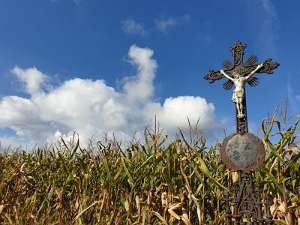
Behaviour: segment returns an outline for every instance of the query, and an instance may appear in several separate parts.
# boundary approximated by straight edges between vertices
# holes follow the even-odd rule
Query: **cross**
[[[234,200],[229,204],[229,192],[225,199],[227,211],[226,209],[227,224],[231,225],[234,219],[236,225],[242,224],[245,218],[253,224],[272,224],[272,217],[269,208],[269,204],[264,203],[266,218],[263,217],[262,210],[261,191],[255,188],[255,173],[251,170],[247,170],[241,165],[237,166],[232,164],[236,157],[232,157],[227,149],[229,141],[233,144],[229,149],[235,151],[235,153],[243,152],[239,155],[246,152],[245,149],[252,147],[251,152],[256,156],[254,159],[253,164],[250,164],[249,168],[255,169],[263,159],[265,155],[265,151],[262,142],[256,139],[252,134],[248,133],[248,128],[246,104],[246,99],[245,86],[248,84],[253,87],[258,85],[258,78],[254,75],[261,73],[272,74],[275,69],[279,66],[279,63],[275,62],[271,59],[267,59],[261,63],[257,63],[257,57],[252,55],[246,60],[244,60],[244,53],[247,45],[237,40],[234,45],[230,50],[233,57],[233,63],[225,59],[224,64],[225,68],[217,71],[211,70],[203,77],[210,82],[208,83],[213,83],[218,80],[225,78],[226,80],[223,85],[224,89],[229,90],[234,86],[232,100],[235,104],[236,108],[236,120],[237,134],[227,137],[223,142],[221,152],[220,150],[222,161],[231,169],[239,171],[239,185],[235,186],[229,185],[231,189],[237,187],[233,192],[231,199]],[[242,147],[238,144],[247,140],[248,147]],[[248,154],[246,158],[251,158]],[[252,138],[253,142],[249,142]]]
[[[236,108],[237,132],[241,134],[248,132],[246,105],[245,85],[248,84],[252,87],[256,86],[259,82],[257,77],[255,76],[257,73],[261,73],[272,74],[275,69],[279,66],[279,63],[275,62],[271,59],[268,59],[260,63],[257,62],[257,58],[255,55],[251,55],[247,60],[244,60],[244,57],[246,46],[247,45],[237,40],[234,46],[230,49],[233,58],[233,62],[228,61],[230,60],[225,60],[223,64],[225,68],[224,70],[217,70],[219,71],[210,70],[204,77],[204,79],[209,81],[209,83],[213,83],[218,80],[225,78],[227,78],[223,86],[224,89],[229,90],[234,86],[236,87],[233,92],[232,101],[236,104]]]

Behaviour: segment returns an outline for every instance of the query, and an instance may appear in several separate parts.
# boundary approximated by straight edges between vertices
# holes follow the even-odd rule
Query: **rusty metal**
[[[255,184],[255,174],[253,170],[259,165],[264,155],[263,147],[258,147],[257,161],[251,165],[241,168],[234,165],[232,161],[226,154],[225,150],[227,142],[235,135],[248,135],[247,107],[246,104],[246,93],[244,88],[244,93],[242,104],[242,112],[244,112],[244,116],[239,119],[237,109],[236,110],[236,134],[233,135],[224,140],[224,143],[221,152],[222,160],[229,169],[239,171],[239,183],[233,184],[228,181],[229,193],[226,193],[224,197],[226,210],[227,225],[256,224],[265,224],[269,225],[273,224],[270,208],[272,196],[268,193],[263,193],[262,189]],[[224,73],[231,75],[237,73],[241,76],[245,77],[257,68],[258,65],[256,56],[252,55],[246,60],[244,60],[246,45],[238,40],[231,49],[230,47],[233,58],[233,62],[225,60],[223,64],[225,68]],[[272,74],[275,69],[279,66],[279,63],[275,62],[271,59],[267,59],[262,64],[263,66],[256,71],[256,74],[263,73]],[[209,83],[213,83],[226,77],[219,71],[210,70],[204,77]],[[233,81],[227,78],[222,87],[227,90],[231,90],[234,85]],[[252,76],[247,82],[252,88],[260,83],[256,76]]]
[[[228,60],[224,61],[225,72],[229,74],[234,74],[232,73],[237,72],[243,76],[245,76],[255,69],[259,64],[255,55],[251,55],[245,62],[244,59],[244,51],[247,46],[238,40],[231,49],[232,54],[234,59],[234,63],[232,63]],[[259,69],[256,73],[263,73],[272,74],[275,69],[279,66],[279,63],[275,62],[274,63],[272,59],[268,59],[263,62],[263,67]],[[218,71],[210,70],[204,77],[204,79],[209,81],[210,84],[225,77]],[[229,90],[233,87],[233,83],[228,78],[223,85],[224,89]],[[258,77],[252,77],[247,83],[253,87],[258,85]]]
[[[253,171],[263,162],[265,155],[265,149],[263,144],[261,140],[257,137],[251,133],[247,133],[243,135],[237,134],[239,133],[235,133],[224,139],[220,152],[222,161],[225,163],[226,167],[233,171],[237,171],[241,170],[246,171]]]
[[[253,172],[248,172],[242,171],[240,175],[239,183],[232,185],[229,187],[234,196],[230,196],[232,197],[225,196],[226,216],[228,225],[231,224],[237,225],[244,224],[264,224],[269,225],[273,224],[272,217],[270,212],[271,200],[270,202],[271,196],[265,196],[261,187],[255,185]]]

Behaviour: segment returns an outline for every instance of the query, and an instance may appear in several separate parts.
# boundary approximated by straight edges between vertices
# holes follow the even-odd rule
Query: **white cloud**
[[[155,19],[155,22],[156,28],[162,31],[166,31],[168,28],[173,27],[177,25],[177,21],[173,18],[169,18],[165,19],[161,18],[159,19]]]
[[[146,32],[143,25],[139,23],[132,19],[129,19],[122,21],[122,29],[125,33],[130,34],[136,34],[142,36],[144,36]]]
[[[156,61],[152,58],[154,51],[148,48],[139,48],[134,45],[129,48],[129,57],[133,66],[137,67],[137,75],[133,77],[125,77],[124,91],[128,99],[132,101],[144,101],[152,97],[154,87],[153,82],[155,75],[157,65]]]
[[[173,27],[181,25],[190,21],[190,15],[186,14],[187,15],[183,15],[185,16],[174,18],[176,17],[163,18],[165,17],[157,18],[154,20],[155,26],[157,29],[163,32],[165,32],[169,29]]]
[[[167,32],[170,28],[183,25],[183,24],[188,23],[191,19],[190,14],[186,14],[180,17],[165,17],[155,18],[154,21],[154,27],[150,29],[146,29],[143,24],[140,23],[132,19],[127,19],[122,21],[121,23],[121,27],[124,32],[128,34],[134,34],[142,36],[144,36],[148,33],[153,30],[157,30],[161,32]]]
[[[299,102],[300,100],[300,95],[297,95],[296,98]]]
[[[11,70],[11,73],[15,75],[19,78],[19,80],[23,82],[26,90],[29,94],[34,95],[40,91],[40,87],[43,82],[47,79],[47,76],[39,71],[34,67],[24,70],[16,66],[15,68]]]
[[[215,108],[212,103],[208,103],[205,99],[201,97],[187,96],[181,96],[173,98],[171,97],[166,99],[163,104],[156,112],[158,117],[161,121],[162,126],[167,128],[182,127],[186,127],[187,123],[187,118],[190,120],[191,124],[196,124],[198,120],[198,126],[202,129],[211,129],[215,122],[214,113]]]
[[[167,98],[162,104],[153,99],[154,89],[153,82],[158,64],[153,57],[154,51],[148,48],[141,48],[134,45],[129,48],[128,56],[131,63],[137,70],[137,74],[125,78],[120,92],[106,84],[104,80],[97,80],[74,78],[66,81],[50,90],[44,90],[43,86],[47,82],[46,75],[35,68],[22,69],[17,67],[11,71],[19,79],[25,83],[24,89],[31,96],[27,98],[15,96],[6,96],[0,100],[0,128],[11,128],[16,134],[9,137],[2,137],[2,144],[11,142],[24,144],[25,139],[27,144],[53,142],[60,136],[71,137],[75,131],[79,134],[82,142],[87,143],[90,137],[102,138],[107,134],[109,138],[113,135],[127,140],[136,133],[141,136],[144,126],[153,126],[153,120],[156,115],[162,127],[173,133],[180,127],[184,129],[188,127],[187,118],[194,124],[199,120],[199,128],[203,131],[210,132],[219,126],[214,115],[214,106],[203,98],[198,96],[180,96]]]

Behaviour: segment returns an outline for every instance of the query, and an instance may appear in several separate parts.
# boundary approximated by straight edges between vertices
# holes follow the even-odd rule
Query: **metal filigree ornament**
[[[225,139],[222,144],[221,155],[222,160],[228,169],[239,172],[239,182],[235,184],[229,183],[230,192],[225,194],[225,200],[227,220],[227,224],[273,224],[270,212],[270,203],[268,195],[264,195],[258,186],[254,183],[254,170],[263,162],[265,155],[265,150],[262,141],[254,135],[248,132],[247,110],[246,103],[246,95],[245,88],[246,84],[253,87],[259,84],[259,79],[254,75],[263,73],[270,74],[280,65],[271,59],[267,59],[261,63],[257,63],[257,56],[251,55],[248,59],[244,61],[245,50],[247,46],[238,40],[230,50],[233,57],[233,62],[225,60],[223,64],[226,69],[217,71],[211,70],[203,77],[211,83],[224,78],[227,78],[223,85],[224,89],[229,90],[234,87],[232,98],[236,111],[236,132]]]

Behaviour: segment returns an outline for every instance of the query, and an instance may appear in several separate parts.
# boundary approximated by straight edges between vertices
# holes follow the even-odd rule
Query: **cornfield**
[[[13,153],[0,153],[0,224],[34,225],[39,224],[73,224],[79,225],[88,224],[111,225],[124,224],[128,225],[141,224],[147,225],[158,224],[182,224],[186,225],[203,224],[225,224],[225,205],[223,199],[224,194],[228,192],[226,181],[234,179],[235,173],[228,171],[220,160],[218,152],[220,143],[208,148],[202,138],[196,137],[186,138],[182,135],[173,141],[166,142],[167,138],[164,132],[157,128],[150,130],[145,129],[145,143],[132,142],[127,148],[122,147],[117,141],[104,141],[85,149],[80,147],[78,138],[68,141],[62,139],[60,143],[43,148],[39,148],[33,152],[17,151]],[[259,185],[268,193],[272,193],[273,201],[271,211],[276,224],[300,224],[300,153],[295,141],[298,122],[284,129],[279,122],[273,116],[270,120],[262,122],[263,141],[268,152],[265,162],[256,172],[256,178]],[[274,134],[281,136],[275,142],[272,138]]]

